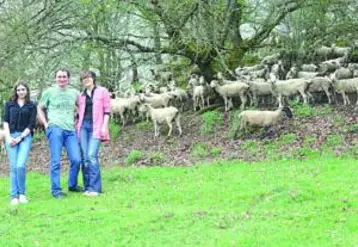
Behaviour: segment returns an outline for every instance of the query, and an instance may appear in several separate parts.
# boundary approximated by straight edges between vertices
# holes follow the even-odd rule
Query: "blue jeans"
[[[64,146],[66,150],[70,163],[68,183],[68,188],[76,188],[78,184],[77,182],[81,161],[81,155],[77,137],[76,136],[75,131],[69,130],[65,130],[55,126],[49,126],[46,130],[46,134],[48,139],[50,151],[50,170],[51,190],[51,194],[55,196],[56,195],[61,192],[60,176],[61,174],[61,157],[62,147]]]
[[[16,198],[20,195],[25,195],[26,186],[25,181],[26,183],[26,163],[28,159],[32,143],[32,138],[31,134],[25,137],[20,143],[12,147],[6,142],[5,143],[9,161],[11,186],[10,193],[11,199]],[[20,136],[21,132],[15,132],[10,135],[14,138]]]
[[[84,121],[81,127],[80,134],[80,142],[82,154],[83,164],[84,165],[83,170],[83,176],[85,191],[95,192],[102,193],[102,188],[101,175],[98,156],[101,141],[93,136],[93,125],[91,121]]]

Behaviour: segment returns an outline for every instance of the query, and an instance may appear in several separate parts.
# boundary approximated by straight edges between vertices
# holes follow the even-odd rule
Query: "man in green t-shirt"
[[[68,191],[81,192],[83,190],[77,183],[81,160],[80,150],[75,131],[74,119],[76,107],[76,100],[78,94],[76,90],[68,87],[70,76],[69,70],[64,69],[57,70],[55,75],[56,85],[47,89],[43,93],[38,106],[38,115],[45,128],[50,150],[50,166],[51,194],[57,199],[61,199],[67,195],[62,192],[60,184],[61,153],[63,145],[64,146],[70,161],[69,177],[68,182]],[[47,119],[44,111],[45,109],[47,112]]]

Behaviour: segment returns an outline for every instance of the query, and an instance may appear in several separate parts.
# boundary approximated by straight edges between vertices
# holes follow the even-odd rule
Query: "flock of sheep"
[[[249,67],[239,67],[235,69],[234,78],[226,79],[221,72],[217,73],[212,81],[208,82],[198,74],[190,74],[185,90],[177,86],[176,82],[170,73],[163,75],[159,81],[144,85],[141,93],[134,93],[125,97],[115,96],[111,101],[111,109],[113,116],[119,116],[124,126],[130,115],[145,118],[151,118],[154,124],[155,136],[159,135],[159,124],[163,122],[167,123],[169,127],[168,137],[172,132],[172,122],[176,122],[181,135],[180,114],[188,104],[192,104],[192,110],[202,109],[220,97],[224,101],[225,112],[234,108],[233,99],[238,100],[242,111],[248,105],[257,107],[266,100],[272,98],[279,110],[273,111],[245,111],[240,114],[241,130],[250,125],[268,126],[277,122],[284,115],[292,117],[290,109],[285,107],[287,100],[297,95],[302,97],[304,105],[315,101],[313,93],[326,93],[329,105],[333,102],[335,94],[341,94],[344,105],[351,104],[347,93],[358,93],[358,63],[349,63],[352,52],[352,47],[338,47],[334,45],[329,47],[323,46],[315,50],[314,54],[316,63],[296,64],[289,69],[284,67],[279,53],[263,58],[259,64]]]

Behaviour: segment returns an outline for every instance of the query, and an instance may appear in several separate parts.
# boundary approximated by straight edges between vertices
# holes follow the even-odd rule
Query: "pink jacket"
[[[104,137],[100,135],[100,131],[102,127],[105,113],[110,113],[110,96],[108,91],[105,87],[96,86],[93,96],[93,133],[94,137],[99,139],[102,141],[106,141],[110,140],[108,129],[107,130]],[[85,110],[86,100],[86,96],[84,92],[81,92],[77,99],[78,111],[79,118],[76,125],[76,129],[78,138],[80,138],[80,131],[83,121]]]

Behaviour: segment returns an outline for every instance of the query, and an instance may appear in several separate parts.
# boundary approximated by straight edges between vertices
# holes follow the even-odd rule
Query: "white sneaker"
[[[19,203],[25,204],[29,202],[28,201],[25,195],[20,195],[19,198]]]
[[[13,198],[12,200],[11,198],[11,203],[9,203],[13,206],[20,204],[19,203],[19,199],[17,198]]]
[[[93,196],[97,196],[100,194],[98,192],[88,191],[87,191],[83,194],[86,196],[90,196],[89,197]]]

